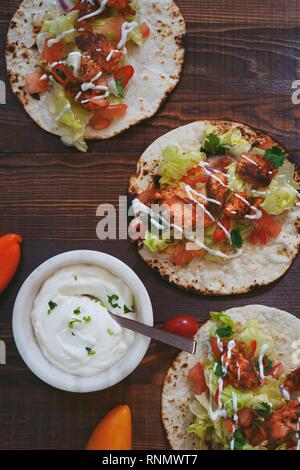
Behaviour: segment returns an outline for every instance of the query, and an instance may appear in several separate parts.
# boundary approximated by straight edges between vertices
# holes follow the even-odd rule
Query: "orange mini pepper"
[[[131,410],[128,405],[122,405],[113,409],[103,418],[94,431],[89,440],[87,445],[86,450],[132,450],[132,423]]]
[[[2,293],[9,284],[13,277],[18,267],[20,262],[21,252],[21,245],[22,239],[20,235],[14,234],[8,234],[0,237],[0,293]]]

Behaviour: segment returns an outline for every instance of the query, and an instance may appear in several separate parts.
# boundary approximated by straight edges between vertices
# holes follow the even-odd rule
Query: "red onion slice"
[[[59,2],[62,8],[65,12],[67,12],[73,8],[74,7],[74,3],[70,0],[59,0]]]

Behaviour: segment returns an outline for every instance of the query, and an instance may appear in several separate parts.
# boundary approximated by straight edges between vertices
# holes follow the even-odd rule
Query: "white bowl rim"
[[[77,264],[87,264],[102,267],[124,280],[128,286],[133,291],[137,307],[137,311],[142,321],[146,324],[153,326],[153,312],[150,297],[142,281],[128,265],[114,256],[101,252],[89,250],[77,250],[59,254],[47,260],[37,267],[26,279],[20,289],[14,305],[12,322],[14,339],[18,350],[22,358],[28,367],[39,379],[56,388],[66,391],[81,393],[94,392],[108,388],[125,379],[139,365],[147,351],[150,342],[149,338],[137,334],[132,346],[123,358],[107,370],[101,372],[94,376],[85,377],[68,374],[49,362],[43,354],[37,342],[30,318],[33,303],[36,296],[46,279],[59,269]],[[26,310],[24,315],[24,307],[31,304]]]

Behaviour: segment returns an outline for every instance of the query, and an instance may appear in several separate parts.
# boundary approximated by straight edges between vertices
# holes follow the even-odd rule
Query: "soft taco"
[[[299,225],[300,210],[298,201],[299,175],[294,164],[289,161],[287,150],[273,138],[244,124],[224,121],[198,121],[172,131],[158,139],[144,152],[130,181],[129,192],[135,198],[133,205],[135,217],[129,227],[137,244],[139,253],[149,266],[159,272],[161,276],[177,286],[203,294],[237,294],[246,292],[258,285],[266,285],[276,280],[285,273],[298,253],[300,240]],[[148,214],[148,226],[141,224],[141,215]],[[153,212],[151,207],[160,206],[162,211]],[[178,219],[187,230],[182,231]],[[203,230],[199,237],[195,228]],[[142,225],[144,230],[135,230]]]
[[[185,33],[184,19],[173,0],[158,2],[150,0],[137,1],[123,0],[24,0],[11,20],[7,38],[6,57],[8,75],[14,92],[34,121],[45,130],[60,136],[66,145],[72,145],[83,151],[87,150],[86,140],[110,138],[142,120],[150,117],[156,112],[164,98],[173,90],[179,80],[184,58],[184,51],[181,40]]]
[[[300,449],[300,359],[299,355],[300,333],[300,321],[289,313],[273,308],[257,305],[238,308],[233,308],[225,312],[211,312],[211,319],[201,327],[196,336],[198,348],[195,356],[184,353],[180,353],[165,377],[162,395],[162,419],[171,448],[178,450],[272,450]]]

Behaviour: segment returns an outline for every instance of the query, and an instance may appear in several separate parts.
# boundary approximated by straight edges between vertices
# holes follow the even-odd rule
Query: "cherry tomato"
[[[131,65],[127,65],[119,69],[114,73],[114,77],[116,81],[120,81],[123,88],[124,89],[127,85],[130,79],[133,77],[134,73],[134,69]]]
[[[59,61],[63,59],[65,55],[64,48],[64,44],[62,41],[54,44],[48,47],[48,43],[49,39],[47,39],[44,44],[43,57],[44,61],[48,63],[53,63],[57,61]]]
[[[213,237],[213,242],[215,243],[219,243],[226,239],[226,234],[224,230],[218,225],[217,225],[214,232]],[[224,218],[220,220],[220,224],[229,232],[231,225],[231,219],[229,218]]]
[[[122,24],[123,24],[125,20],[123,16],[117,15],[119,16],[113,16],[109,18],[106,18],[102,25],[97,26],[97,33],[106,36],[113,45],[116,46],[119,42],[121,38],[121,32]]]
[[[70,10],[68,11],[70,12],[79,10],[82,2],[81,1],[81,0],[79,2],[75,4],[73,8]]]
[[[202,258],[205,254],[205,250],[186,250],[185,245],[185,243],[179,243],[174,247],[174,251],[171,258],[172,262],[178,266],[181,266],[187,264],[195,258]]]
[[[260,143],[259,147],[264,150],[272,149],[274,145],[274,143],[270,136],[264,136],[264,138]]]
[[[48,85],[49,83],[48,78],[44,80],[41,80],[43,73],[39,72],[34,72],[34,73],[26,75],[25,79],[26,83],[26,89],[29,94],[37,94],[45,92],[48,90]]]
[[[233,433],[235,429],[232,419],[231,419],[228,417],[226,417],[225,420],[225,426],[227,430],[229,433]]]
[[[284,372],[284,368],[282,364],[283,363],[276,363],[272,368],[272,370],[266,375],[269,375],[276,379],[279,379],[280,377]]]
[[[177,315],[169,318],[165,323],[164,328],[165,330],[175,334],[187,337],[193,337],[197,332],[199,327],[196,319],[188,315]]]
[[[125,116],[128,108],[128,104],[110,104],[107,107],[103,108],[104,109],[99,112],[99,116],[101,112],[101,116],[108,119],[121,118]]]
[[[215,336],[211,337],[210,338],[210,342],[213,353],[218,361],[220,362],[221,360],[222,354],[223,354],[221,350],[219,349],[217,337]]]
[[[139,28],[142,35],[145,39],[149,37],[150,33],[150,28],[147,23],[143,22],[140,26]]]
[[[249,358],[253,358],[255,354],[257,346],[257,342],[256,340],[252,340],[250,343],[250,349],[248,355]]]
[[[208,389],[205,378],[204,369],[201,363],[199,361],[189,372],[189,378],[193,384],[194,389],[195,393],[201,395],[199,394],[205,393],[209,390]]]

